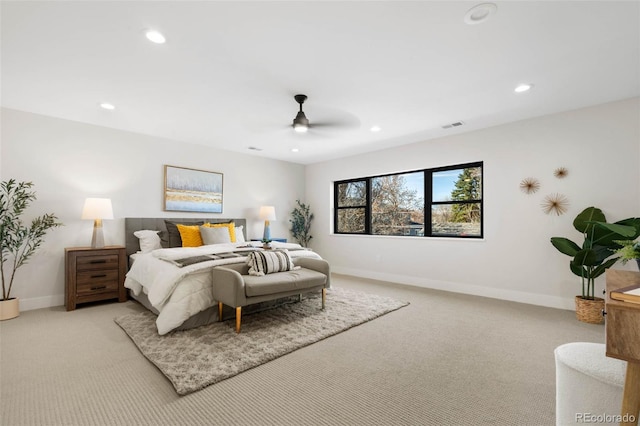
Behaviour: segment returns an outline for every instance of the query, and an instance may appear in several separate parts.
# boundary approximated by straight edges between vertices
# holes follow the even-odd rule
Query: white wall
[[[37,199],[27,212],[26,220],[44,213],[55,213],[66,226],[49,231],[43,245],[27,265],[18,270],[12,295],[19,297],[22,310],[64,304],[64,247],[90,246],[93,222],[79,219],[86,197],[112,198],[115,220],[104,220],[105,243],[124,245],[124,217],[247,217],[249,237],[262,238],[263,222],[257,218],[259,205],[275,205],[278,220],[271,222],[272,237],[289,237],[289,214],[298,198],[304,199],[304,166],[167,140],[7,109],[1,109],[0,170],[2,180],[14,179],[34,182]],[[222,215],[162,211],[164,164],[220,172],[224,174],[224,202]]]
[[[573,296],[581,292],[579,281],[569,270],[567,257],[556,251],[549,242],[551,236],[566,236],[581,244],[582,236],[572,228],[572,220],[584,208],[594,205],[604,211],[609,222],[640,215],[640,98],[628,100],[547,116],[367,154],[311,165],[306,168],[306,199],[315,214],[312,247],[330,261],[333,271],[377,279],[555,307],[573,309]],[[484,240],[332,235],[332,183],[337,180],[470,162],[484,161]],[[565,194],[570,202],[569,212],[561,216],[545,215],[539,206],[545,196],[553,193]],[[526,177],[538,178],[542,188],[532,196],[520,191],[519,184]],[[553,171],[562,166],[570,171],[565,179],[554,178]],[[604,284],[604,276],[597,281],[596,295],[601,294]],[[631,268],[631,263],[624,267],[618,264],[616,268]]]

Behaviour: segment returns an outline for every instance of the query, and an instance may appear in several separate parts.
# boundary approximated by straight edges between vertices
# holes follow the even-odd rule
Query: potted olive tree
[[[291,213],[291,217],[290,221],[292,225],[290,230],[293,236],[301,246],[307,247],[312,237],[310,233],[311,222],[314,216],[310,211],[310,207],[299,200],[296,200],[297,205]]]
[[[28,207],[30,203],[36,199],[35,193],[30,189],[34,186],[32,182],[17,182],[14,178],[0,183],[0,245],[2,253],[0,260],[0,271],[2,287],[2,299],[0,299],[0,320],[15,318],[19,315],[19,300],[10,296],[17,269],[24,265],[41,245],[48,230],[62,225],[54,214],[46,214],[32,219],[31,226],[26,226],[22,223],[21,216]]]
[[[582,246],[564,237],[552,237],[551,242],[560,252],[571,257],[569,264],[570,271],[581,278],[582,286],[582,294],[575,297],[577,320],[590,323],[603,323],[602,310],[604,306],[604,299],[596,297],[594,293],[595,279],[603,274],[607,269],[615,264],[621,258],[612,256],[621,247],[620,240],[632,240],[640,236],[640,218],[631,218],[612,223],[607,223],[605,215],[599,208],[589,207],[579,213],[573,222],[574,228],[583,235]]]

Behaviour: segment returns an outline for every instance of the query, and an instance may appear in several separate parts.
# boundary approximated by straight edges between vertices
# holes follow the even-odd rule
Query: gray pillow
[[[193,225],[200,225],[204,224],[204,221],[190,221],[188,220],[175,222],[167,220],[165,220],[165,225],[167,230],[168,238],[168,247],[182,247],[182,240],[178,229],[176,224]]]
[[[228,227],[211,227],[199,226],[200,232],[204,245],[231,243],[231,238]]]

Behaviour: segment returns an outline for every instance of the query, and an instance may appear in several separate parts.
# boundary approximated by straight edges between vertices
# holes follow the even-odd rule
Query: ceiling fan
[[[293,127],[296,132],[303,133],[307,132],[309,128],[309,121],[304,113],[302,109],[302,105],[308,97],[302,94],[299,94],[294,96],[295,101],[299,104],[299,110],[296,117],[293,121]]]
[[[305,133],[309,131],[309,129],[326,128],[338,128],[347,129],[359,127],[360,123],[356,117],[348,113],[342,112],[342,117],[333,119],[329,122],[316,122],[310,123],[303,110],[302,105],[307,100],[307,96],[303,94],[298,94],[294,96],[295,101],[299,104],[299,110],[292,124],[293,129],[298,133]]]

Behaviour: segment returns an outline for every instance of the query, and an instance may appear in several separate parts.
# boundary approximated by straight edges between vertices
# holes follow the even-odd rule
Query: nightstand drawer
[[[76,293],[78,298],[79,297],[95,294],[110,293],[116,292],[116,298],[119,287],[119,283],[117,279],[110,281],[94,282],[82,285],[78,284]]]
[[[98,284],[106,282],[114,282],[117,284],[119,276],[119,272],[116,268],[115,270],[99,270],[82,272],[78,272],[76,276],[76,284],[78,289],[84,285],[89,285]]]
[[[100,269],[109,269],[118,270],[119,263],[119,259],[117,254],[110,255],[81,256],[77,256],[76,267],[76,271],[84,271]]]

